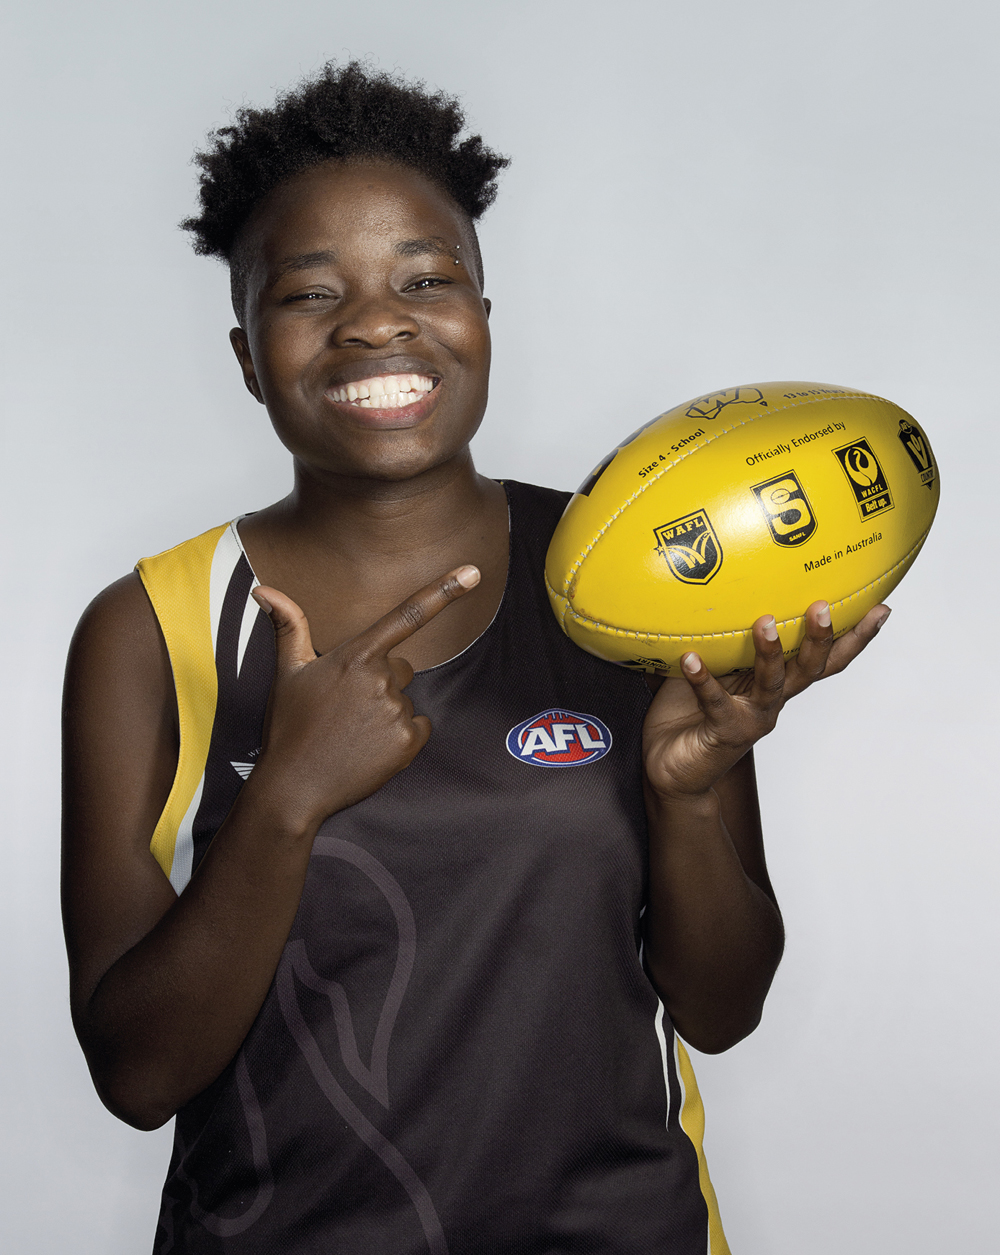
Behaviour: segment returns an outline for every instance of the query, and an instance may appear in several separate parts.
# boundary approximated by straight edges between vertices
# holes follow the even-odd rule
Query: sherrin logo
[[[557,708],[544,711],[515,726],[507,735],[506,746],[511,755],[522,762],[544,767],[571,767],[595,761],[608,753],[612,743],[611,733],[602,721],[593,716]]]
[[[767,407],[767,403],[760,389],[752,387],[741,387],[711,393],[696,400],[686,409],[686,417],[711,421],[718,418],[724,408],[734,404],[757,404]]]

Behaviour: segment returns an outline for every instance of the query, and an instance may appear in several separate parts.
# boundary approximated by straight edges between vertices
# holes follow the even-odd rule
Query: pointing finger
[[[355,644],[362,659],[385,657],[391,649],[400,644],[444,609],[480,582],[481,574],[476,566],[464,565],[439,578],[412,595],[355,638]]]
[[[270,587],[259,586],[252,590],[253,598],[268,615],[274,628],[278,671],[296,670],[316,659],[307,618],[298,605],[285,595]]]

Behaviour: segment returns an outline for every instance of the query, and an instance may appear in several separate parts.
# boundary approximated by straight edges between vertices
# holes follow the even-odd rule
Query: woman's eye
[[[285,303],[319,301],[328,299],[329,294],[322,292],[308,292],[304,293],[299,293],[285,297]]]
[[[409,285],[406,290],[429,290],[439,286],[446,286],[450,284],[450,281],[440,277],[430,276],[417,280]]]

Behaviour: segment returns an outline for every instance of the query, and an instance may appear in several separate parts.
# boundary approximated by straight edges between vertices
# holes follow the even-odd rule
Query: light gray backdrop
[[[194,256],[175,224],[194,204],[193,148],[241,102],[260,102],[327,59],[363,54],[464,96],[473,125],[515,159],[482,232],[496,343],[493,398],[476,457],[485,472],[571,488],[616,439],[664,408],[708,389],[769,378],[858,385],[895,399],[927,426],[944,471],[941,515],[878,643],[850,672],[790,708],[759,757],[771,867],[788,922],[789,946],[760,1030],[727,1056],[696,1060],[708,1111],[707,1149],[735,1255],[871,1255],[993,1249],[989,1199],[996,1189],[996,675],[997,317],[997,6],[984,0],[658,0],[347,4],[340,0],[35,1],[8,8],[1,48],[4,115],[2,401],[6,412],[3,748],[5,832],[2,916],[0,1237],[6,1250],[43,1255],[133,1255],[148,1249],[170,1137],[123,1127],[97,1103],[69,1024],[57,906],[58,708],[62,661],[73,624],[89,598],[136,560],[285,493],[288,460],[240,382],[225,336],[232,321],[223,268]]]

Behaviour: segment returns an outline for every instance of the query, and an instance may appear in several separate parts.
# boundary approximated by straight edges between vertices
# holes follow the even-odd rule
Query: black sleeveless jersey
[[[646,829],[641,790],[640,732],[649,697],[643,677],[583,653],[562,634],[549,608],[542,575],[545,551],[568,495],[509,482],[510,567],[500,609],[488,630],[458,657],[416,675],[407,692],[434,726],[430,741],[412,763],[369,798],[327,819],[316,839],[299,909],[270,991],[239,1052],[218,1080],[180,1111],[155,1243],[155,1255],[727,1255],[701,1146],[703,1115],[690,1063],[643,969],[640,937],[646,872]],[[180,893],[255,764],[274,661],[272,626],[248,595],[256,580],[231,524],[138,564],[170,651],[180,712],[181,750],[174,786],[152,841],[152,851]]]

